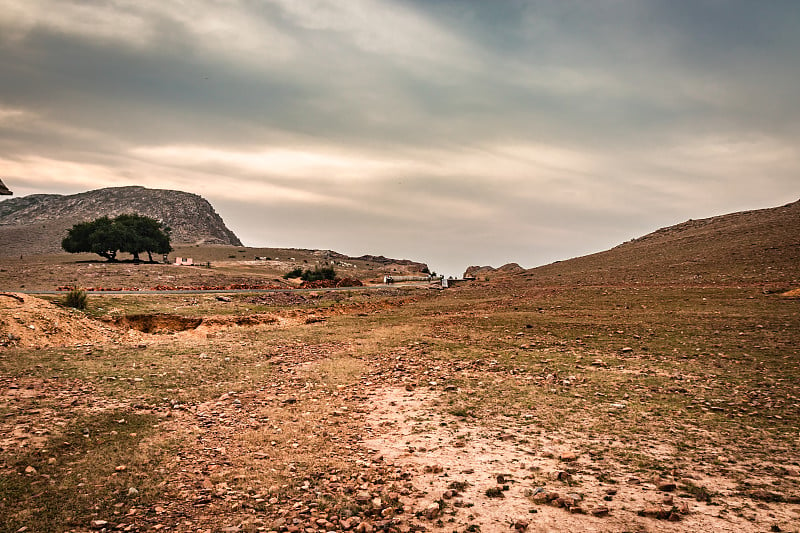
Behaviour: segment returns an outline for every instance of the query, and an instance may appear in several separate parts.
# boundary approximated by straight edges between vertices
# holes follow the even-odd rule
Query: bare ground
[[[163,320],[149,333],[127,328],[143,304],[128,297],[103,300],[104,313],[129,319],[113,327],[30,298],[0,297],[16,328],[58,317],[60,333],[49,333],[49,345],[31,338],[0,350],[0,514],[6,531],[797,531],[800,514],[796,301],[745,289],[535,289],[521,285],[498,288],[487,286],[439,294],[426,291],[266,301],[241,295],[228,302],[193,297],[167,298],[146,313]],[[202,318],[200,325],[182,330],[166,315]]]

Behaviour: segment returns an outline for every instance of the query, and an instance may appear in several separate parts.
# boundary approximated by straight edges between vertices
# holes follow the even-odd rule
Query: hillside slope
[[[659,230],[606,251],[527,270],[522,276],[538,283],[560,284],[679,284],[694,285],[717,284],[772,284],[797,286],[800,282],[800,201],[780,207],[735,213],[699,220],[692,220]]]
[[[241,246],[241,241],[225,224],[207,200],[198,195],[184,192],[132,186],[100,189],[67,196],[48,194],[32,195],[0,202],[0,241],[3,245],[0,249],[0,255],[10,256],[59,252],[61,241],[70,227],[78,222],[91,220],[104,215],[111,216],[132,212],[152,217],[162,221],[172,229],[172,242],[178,244],[217,244]]]

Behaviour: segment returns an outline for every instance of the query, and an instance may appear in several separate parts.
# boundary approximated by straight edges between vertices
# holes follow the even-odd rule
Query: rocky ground
[[[57,318],[59,331],[0,349],[0,512],[3,531],[275,531],[279,532],[376,531],[800,531],[800,473],[795,300],[749,291],[602,292],[486,286],[442,292],[428,290],[303,296],[240,295],[227,298],[182,296],[149,313],[163,319],[146,334],[131,321],[99,322],[26,295],[0,295],[4,320],[35,333]],[[124,317],[142,303],[115,298],[113,316]],[[163,315],[188,316],[201,309],[203,319],[191,327]]]

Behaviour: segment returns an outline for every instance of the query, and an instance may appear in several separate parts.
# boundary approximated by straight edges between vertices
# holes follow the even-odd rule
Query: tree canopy
[[[80,253],[84,252],[95,253],[111,261],[116,261],[118,252],[131,253],[135,262],[139,260],[139,253],[146,252],[151,263],[153,253],[162,254],[169,253],[172,249],[170,242],[170,229],[157,220],[146,216],[135,214],[122,214],[112,219],[107,216],[100,217],[92,221],[75,224],[68,232],[67,236],[62,241],[62,248],[69,253]]]

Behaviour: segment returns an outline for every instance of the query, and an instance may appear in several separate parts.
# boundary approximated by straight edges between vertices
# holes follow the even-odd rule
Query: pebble
[[[668,492],[674,491],[676,489],[676,485],[674,482],[666,480],[659,480],[656,485],[659,491]]]
[[[436,519],[439,515],[441,510],[439,504],[435,502],[433,502],[426,507],[424,511],[424,516],[430,520]]]
[[[565,452],[561,453],[559,457],[561,461],[566,462],[573,462],[577,460],[578,458],[578,454],[574,452],[568,451],[570,452]]]
[[[590,514],[597,517],[603,517],[608,515],[610,511],[608,507],[604,506],[599,506],[590,510]]]

